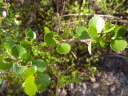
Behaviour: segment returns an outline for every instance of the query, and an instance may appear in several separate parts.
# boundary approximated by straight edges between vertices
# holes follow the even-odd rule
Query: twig
[[[80,16],[84,15],[86,16],[93,15],[98,15],[102,17],[112,17],[117,19],[121,19],[115,16],[110,15],[106,15],[96,14],[65,14],[67,15],[63,15],[62,17],[73,16],[77,16],[82,15]]]
[[[86,43],[92,41],[91,39],[78,39],[80,40],[72,39],[66,39],[68,40],[63,40],[61,41],[66,43],[67,42],[85,42]],[[33,44],[35,47],[35,45],[46,44],[45,42],[40,42],[42,43]]]
[[[80,40],[73,39],[69,39],[67,40],[62,40],[62,42],[89,42],[93,40],[90,39],[78,39]]]

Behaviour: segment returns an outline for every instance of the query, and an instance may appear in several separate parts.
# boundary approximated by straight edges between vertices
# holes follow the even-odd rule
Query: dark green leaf
[[[45,60],[39,59],[38,59],[33,62],[32,67],[36,68],[35,67],[37,68],[37,71],[41,72],[45,71],[47,66],[46,62],[43,61]]]
[[[85,27],[80,27],[76,29],[76,35],[81,39],[88,39],[89,37],[87,30],[87,28]]]

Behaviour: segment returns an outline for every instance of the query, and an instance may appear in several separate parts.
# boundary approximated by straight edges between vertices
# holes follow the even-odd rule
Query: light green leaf
[[[114,30],[116,26],[113,24],[109,22],[107,22],[104,27],[105,29],[104,33],[110,32]]]
[[[105,23],[106,22],[102,19],[103,18],[97,15],[94,16],[94,18],[93,16],[89,22],[89,27],[93,27],[96,28],[97,32],[97,33],[101,33],[104,27]]]
[[[24,88],[27,95],[32,96],[36,95],[37,89],[37,87],[35,83],[35,79],[34,76],[31,76],[27,77],[24,84]]]
[[[56,45],[56,41],[54,39],[54,35],[57,35],[57,33],[53,32],[49,32],[51,33],[47,33],[44,37],[44,41],[45,41],[47,45],[55,46]]]
[[[76,35],[81,39],[88,39],[89,37],[87,30],[87,28],[85,27],[78,27],[76,30]]]
[[[71,48],[71,46],[70,45],[66,43],[62,43],[62,44],[57,46],[57,51],[62,54],[66,54],[70,52]]]
[[[19,66],[18,65],[14,63],[13,65],[13,69],[15,73],[20,74],[24,72],[26,68],[27,67]]]
[[[127,44],[126,40],[125,40],[121,38],[120,39],[116,39],[111,41],[110,43],[110,47],[115,51],[122,51],[126,48]]]
[[[44,72],[45,71],[47,66],[46,62],[43,61],[45,60],[39,59],[38,59],[34,61],[32,65],[32,67],[37,67],[37,71],[42,72]]]
[[[16,57],[21,57],[24,53],[25,55],[26,51],[25,48],[19,45],[14,45],[11,49],[11,51],[12,55]]]
[[[26,78],[30,76],[33,76],[36,72],[34,68],[30,67],[31,68],[26,69],[22,74],[24,78]]]
[[[104,43],[101,39],[101,41],[99,41],[101,47],[105,47],[105,41]]]
[[[92,42],[90,42],[88,46],[88,51],[91,56],[92,53],[92,48],[91,50],[92,44]]]
[[[20,44],[21,45],[25,48],[27,48],[31,47],[31,46],[30,42],[26,41],[21,41]]]
[[[91,39],[96,40],[94,41],[99,41],[100,39],[98,36],[96,28],[92,27],[89,27],[88,29],[88,33]]]
[[[51,30],[47,27],[44,27],[45,33],[49,33],[50,31]]]
[[[122,26],[119,26],[116,32],[114,37],[117,38],[124,36],[126,32],[126,27]]]

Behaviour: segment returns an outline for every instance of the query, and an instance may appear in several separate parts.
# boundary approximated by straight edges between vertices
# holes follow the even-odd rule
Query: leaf
[[[113,24],[109,22],[107,22],[104,27],[105,29],[104,33],[110,32],[114,30],[116,26]]]
[[[36,95],[37,89],[37,87],[35,83],[35,79],[34,76],[31,76],[27,77],[24,84],[24,88],[27,95],[32,96]]]
[[[120,38],[118,39],[112,40],[110,43],[110,47],[115,51],[122,51],[126,48],[127,44],[126,40],[122,39],[124,38]]]
[[[14,63],[13,65],[13,69],[15,73],[20,74],[24,72],[26,68],[27,67],[19,66],[18,65]]]
[[[2,7],[6,5],[4,2],[0,2],[0,7]]]
[[[91,50],[92,44],[92,42],[90,42],[88,46],[88,51],[91,56],[92,53],[92,48]]]
[[[89,27],[93,27],[96,28],[97,32],[97,33],[101,33],[104,27],[105,23],[106,22],[102,19],[103,18],[97,15],[94,16],[94,18],[93,16],[89,22]]]
[[[117,38],[124,36],[126,32],[126,27],[122,26],[119,26],[116,32],[114,37]]]
[[[89,37],[87,30],[87,28],[85,27],[78,27],[76,30],[76,35],[81,39],[88,39]]]
[[[3,62],[3,56],[0,56],[0,70],[6,70],[12,68],[12,62],[6,63]]]
[[[44,41],[45,41],[47,45],[55,46],[56,44],[56,43],[53,37],[55,37],[53,36],[58,34],[54,32],[49,32],[51,33],[47,33],[44,37]]]
[[[36,72],[34,68],[30,67],[31,68],[26,69],[22,74],[24,78],[26,78],[30,76],[33,76]]]
[[[37,85],[38,92],[40,92],[41,93],[46,91],[47,89],[47,87],[42,85]]]
[[[19,45],[14,45],[11,49],[11,51],[12,55],[16,57],[21,57],[24,53],[25,55],[26,51],[25,48]]]
[[[97,28],[91,27],[88,28],[88,33],[91,39],[96,40],[94,41],[99,41],[100,39],[98,36],[96,29]]]
[[[21,59],[27,62],[34,60],[33,59],[32,55],[29,54],[31,53],[26,53],[22,55]]]
[[[27,48],[31,47],[31,45],[29,41],[21,41],[20,44],[21,45],[25,48]]]
[[[71,46],[70,45],[66,43],[62,43],[62,44],[57,46],[57,51],[62,54],[66,54],[70,52],[71,48]]]
[[[51,80],[50,76],[46,74],[42,74],[37,76],[39,77],[36,79],[36,84],[40,84],[46,87],[50,84]]]
[[[15,45],[14,41],[13,40],[9,40],[4,43],[4,47],[9,50],[10,50],[13,45]]]
[[[38,59],[34,61],[32,65],[32,67],[37,67],[37,71],[42,72],[44,72],[45,71],[47,66],[46,62],[43,61],[45,60],[39,59]]]
[[[26,36],[31,39],[36,39],[36,33],[34,31],[33,32],[31,28],[28,28],[24,31],[26,31]]]
[[[48,33],[50,32],[50,29],[48,27],[44,27],[45,32]]]
[[[101,47],[105,47],[105,42],[101,40],[102,41],[99,41]]]

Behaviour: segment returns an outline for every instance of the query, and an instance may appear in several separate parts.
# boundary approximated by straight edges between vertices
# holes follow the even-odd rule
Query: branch
[[[73,39],[69,39],[65,40],[62,40],[62,42],[85,42],[86,43],[92,41],[91,39],[81,39],[77,40]],[[40,42],[42,43],[33,44],[35,47],[35,45],[46,44],[45,42]]]
[[[77,40],[73,39],[69,39],[67,40],[62,40],[62,42],[90,42],[92,40],[90,39],[81,39]]]
[[[73,16],[77,16],[81,15],[79,16],[86,15],[84,16],[94,15],[98,15],[102,17],[112,17],[117,19],[121,19],[115,16],[110,15],[106,15],[96,14],[65,14],[67,15],[63,15],[62,17]]]

